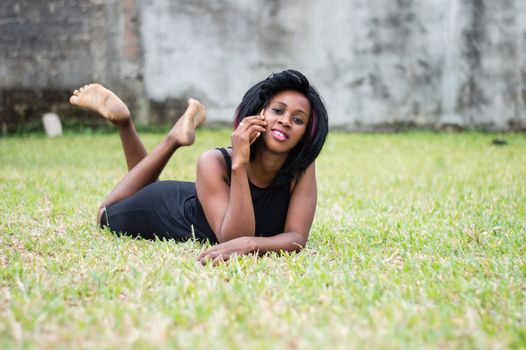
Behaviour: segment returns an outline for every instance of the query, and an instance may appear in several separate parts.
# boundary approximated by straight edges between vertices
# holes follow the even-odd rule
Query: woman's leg
[[[193,144],[195,139],[195,128],[204,121],[206,114],[204,107],[196,100],[190,98],[188,107],[162,142],[157,146],[134,167],[129,171],[110,193],[107,198],[103,201],[102,206],[106,206],[125,198],[135,193],[150,183],[155,182],[164,168],[170,158],[179,147],[186,146]]]
[[[129,111],[123,102],[110,91],[97,84],[92,84],[76,92],[69,101],[73,104],[98,112],[118,126],[128,165],[129,171],[125,176],[114,188],[103,202],[99,210],[98,223],[105,207],[132,195],[147,185],[155,181],[158,177],[168,161],[177,148],[193,144],[195,137],[195,130],[204,120],[207,112],[199,101],[192,99],[188,99],[188,108],[176,123],[167,136],[151,153],[147,154],[129,118]]]
[[[128,170],[129,171],[135,167],[147,154],[146,150],[135,129],[133,122],[129,119],[125,121],[121,122],[114,123],[117,126],[126,159]]]
[[[76,89],[70,99],[70,103],[99,113],[106,119],[112,122],[118,129],[128,168],[129,171],[144,158],[148,154],[140,139],[130,118],[130,113],[126,105],[112,92],[99,84],[88,84],[77,90]]]

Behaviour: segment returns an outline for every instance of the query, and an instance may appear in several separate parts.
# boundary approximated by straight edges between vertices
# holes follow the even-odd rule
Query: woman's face
[[[263,113],[267,122],[267,129],[264,135],[265,144],[270,149],[280,153],[287,153],[293,149],[301,140],[306,131],[307,126],[311,115],[311,108],[309,100],[300,92],[290,90],[286,90],[275,95],[264,110]]]

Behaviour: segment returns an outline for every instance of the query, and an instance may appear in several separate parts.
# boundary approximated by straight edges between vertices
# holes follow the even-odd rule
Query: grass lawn
[[[116,237],[94,225],[96,206],[126,170],[118,135],[68,135],[55,140],[38,136],[0,139],[0,348],[119,348],[286,349],[411,348],[526,348],[526,134],[506,135],[508,146],[493,146],[490,141],[499,135],[470,133],[444,134],[420,132],[388,135],[332,133],[317,163],[319,194],[318,208],[308,247],[298,254],[242,257],[215,268],[198,264],[195,259],[204,247],[196,242],[147,241]],[[195,147],[180,150],[168,165],[162,179],[194,180],[196,158],[203,150],[229,144],[229,130],[201,130]],[[164,135],[150,133],[142,136],[150,150]]]

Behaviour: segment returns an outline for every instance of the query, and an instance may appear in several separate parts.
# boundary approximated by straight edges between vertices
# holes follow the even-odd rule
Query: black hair
[[[234,128],[236,128],[245,117],[256,115],[269,104],[274,95],[286,90],[293,90],[301,93],[310,101],[311,113],[303,138],[291,151],[288,156],[286,161],[271,185],[285,185],[299,175],[303,173],[312,162],[316,159],[320,152],[326,139],[328,132],[328,115],[324,104],[318,92],[309,82],[303,74],[295,70],[290,69],[278,73],[274,73],[264,80],[256,84],[247,91],[237,109],[234,121]],[[256,143],[261,141],[259,140],[251,145],[251,159],[254,159],[256,150]]]

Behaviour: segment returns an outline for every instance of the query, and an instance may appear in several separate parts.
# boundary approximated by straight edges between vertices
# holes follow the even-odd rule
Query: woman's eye
[[[302,119],[298,118],[293,118],[293,122],[298,125],[302,125],[304,123]]]
[[[272,109],[275,114],[281,115],[283,112],[281,109],[273,108],[275,109]]]

